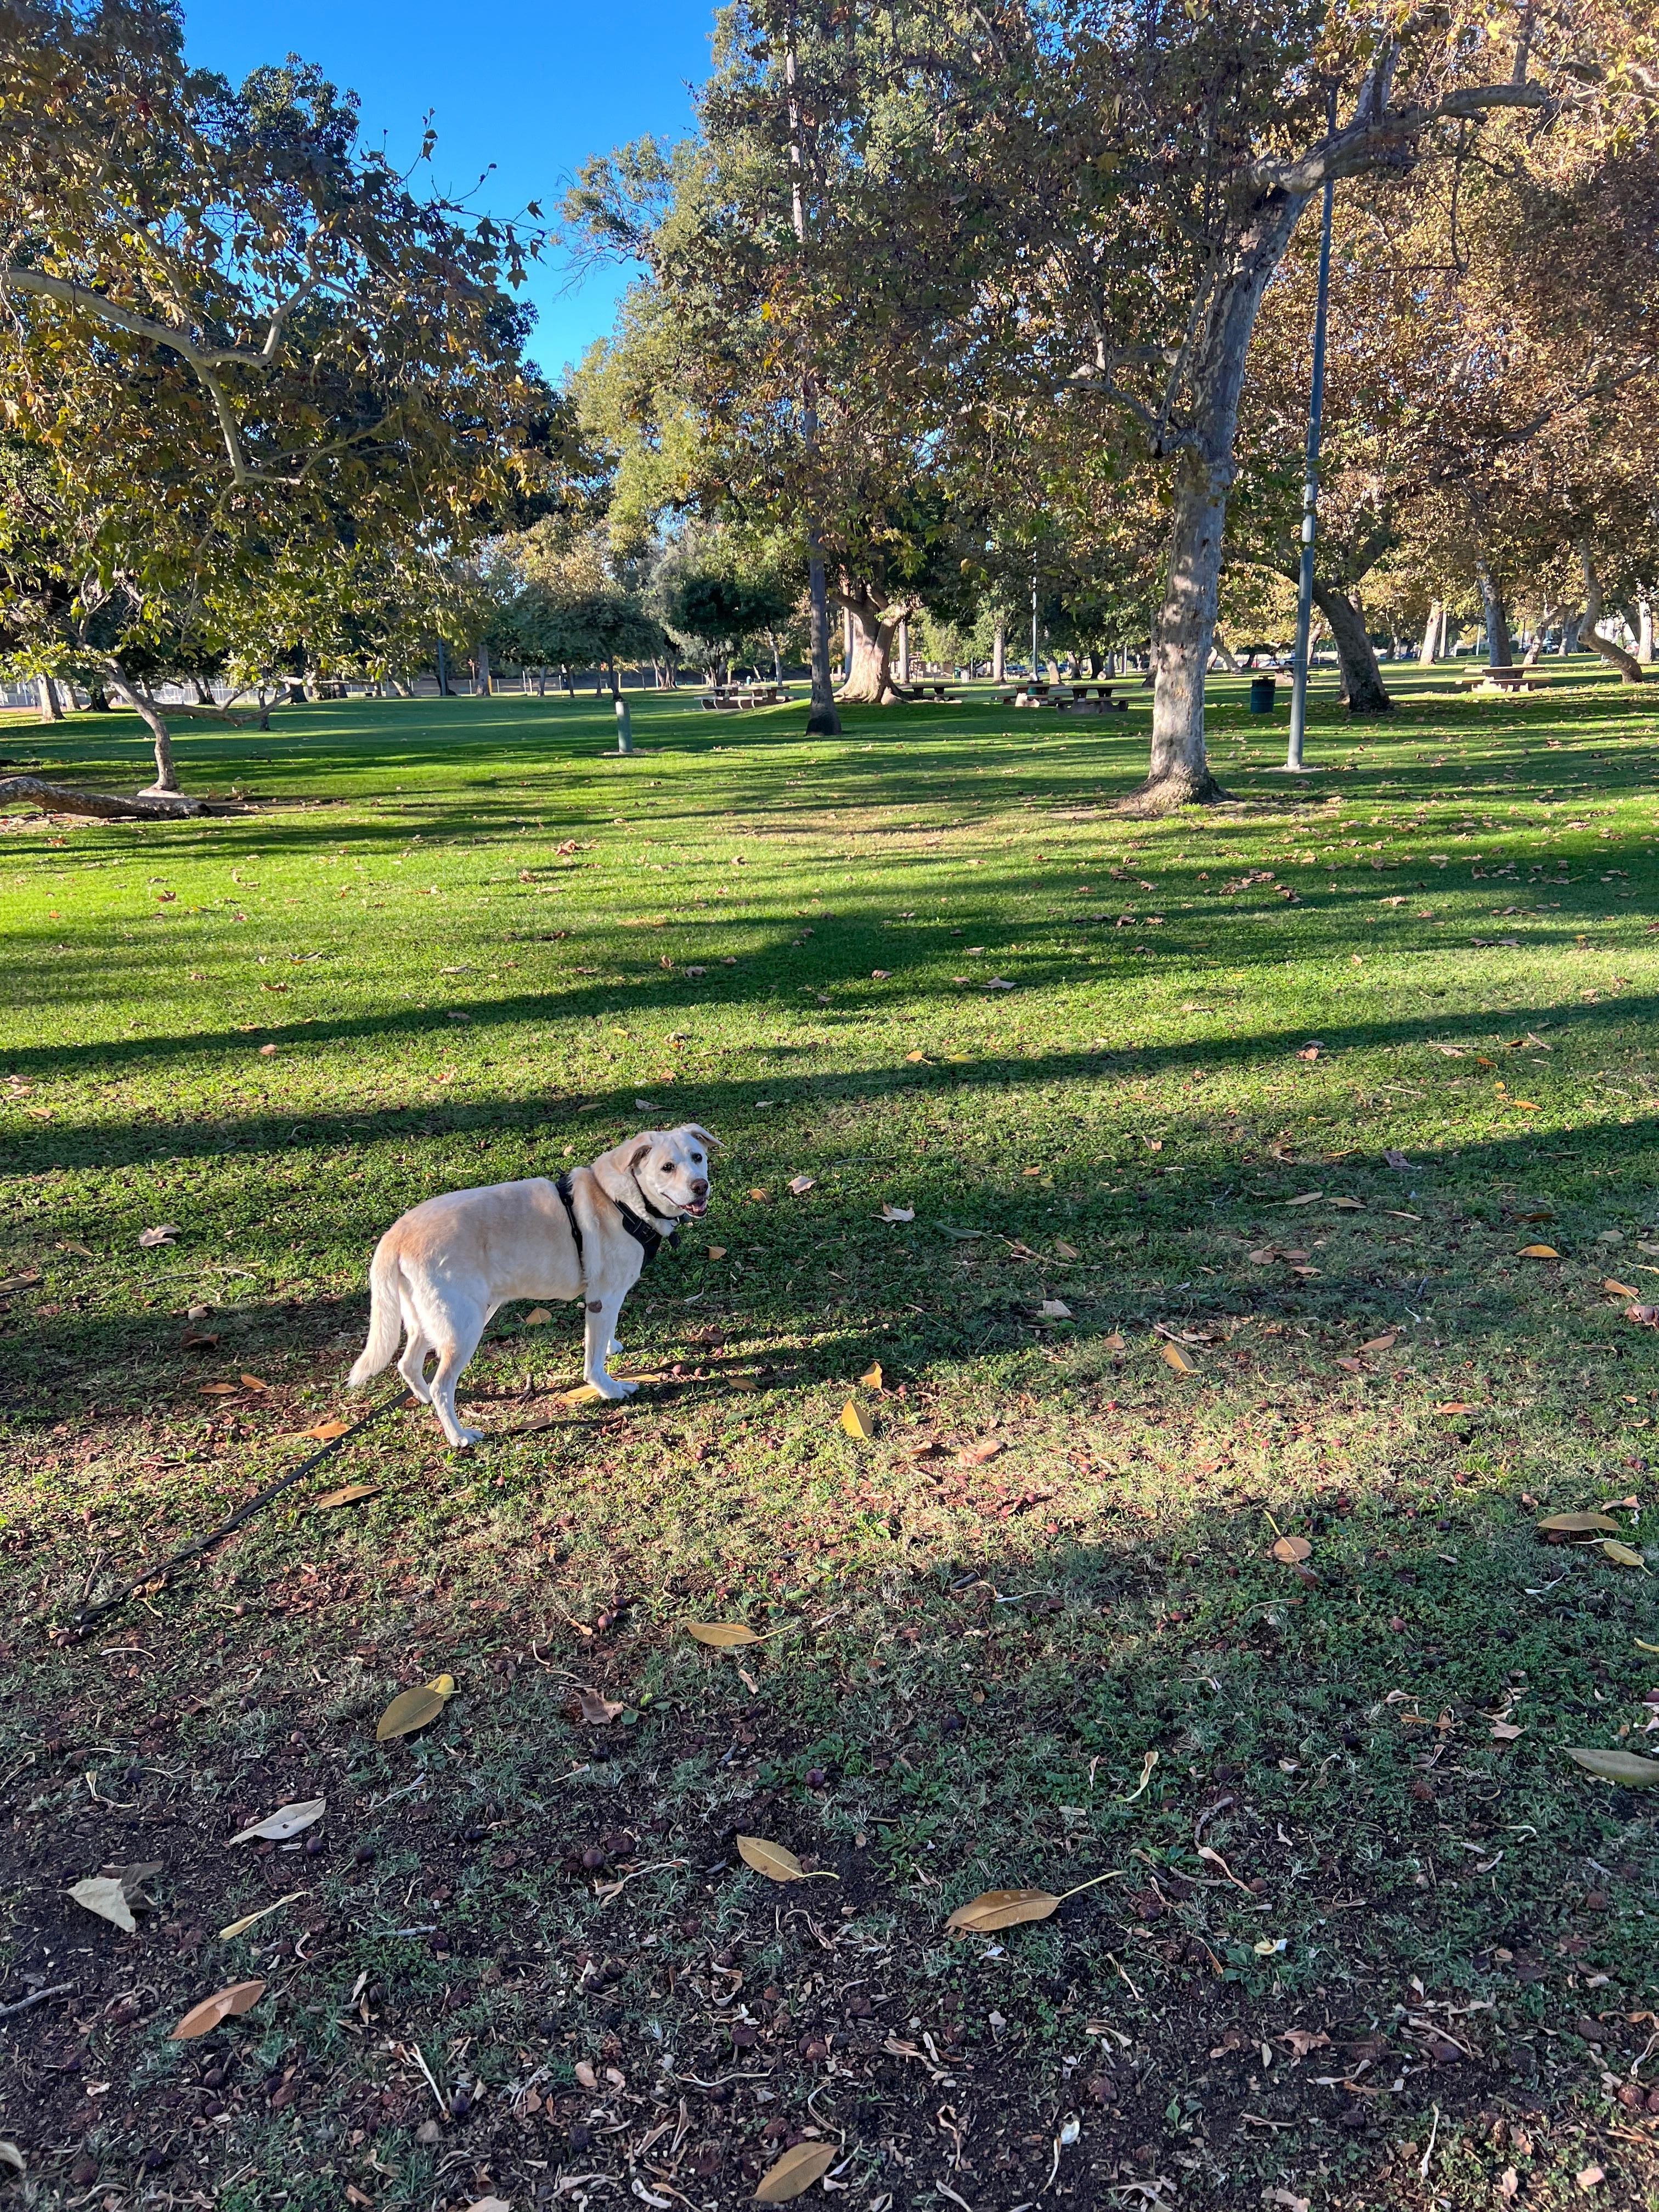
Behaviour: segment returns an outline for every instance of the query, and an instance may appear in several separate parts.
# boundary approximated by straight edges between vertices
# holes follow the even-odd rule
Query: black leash
[[[83,1634],[94,1623],[120,1607],[140,1590],[164,1583],[175,1568],[213,1547],[273,1500],[289,1490],[320,1463],[403,1401],[406,1393],[401,1389],[336,1437],[331,1438],[295,1468],[249,1500],[220,1527],[182,1547],[164,1561],[94,1605],[82,1607],[74,1616],[70,1625],[72,1633]]]

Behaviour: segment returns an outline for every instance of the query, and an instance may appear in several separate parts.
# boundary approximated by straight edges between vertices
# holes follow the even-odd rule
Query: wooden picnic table
[[[737,711],[787,702],[789,695],[787,689],[773,683],[756,685],[712,686],[700,695],[701,706],[707,711]]]
[[[1507,666],[1483,666],[1460,672],[1458,679],[1461,684],[1474,688],[1489,688],[1505,690],[1528,690],[1546,684],[1549,680],[1547,673],[1536,668],[1516,665]]]

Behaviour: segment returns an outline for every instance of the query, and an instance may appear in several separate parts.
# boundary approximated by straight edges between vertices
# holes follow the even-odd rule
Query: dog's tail
[[[364,1349],[349,1372],[349,1386],[359,1388],[386,1369],[396,1352],[402,1332],[400,1304],[397,1294],[398,1261],[388,1238],[383,1238],[375,1251],[370,1270],[371,1306],[368,1338]]]

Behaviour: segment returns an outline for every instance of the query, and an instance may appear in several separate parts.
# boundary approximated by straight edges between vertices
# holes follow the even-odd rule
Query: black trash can
[[[1258,675],[1252,678],[1249,692],[1249,711],[1254,714],[1270,714],[1273,711],[1276,690],[1276,678],[1271,675]]]

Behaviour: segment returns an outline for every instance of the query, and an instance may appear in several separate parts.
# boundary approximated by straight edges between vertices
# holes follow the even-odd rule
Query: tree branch
[[[1359,173],[1440,119],[1468,119],[1495,109],[1542,109],[1550,97],[1541,86],[1513,82],[1461,88],[1435,102],[1387,113],[1368,114],[1363,107],[1355,122],[1288,161],[1263,159],[1245,170],[1245,181],[1256,190],[1282,191],[1297,198],[1309,198],[1329,179],[1337,179]]]

